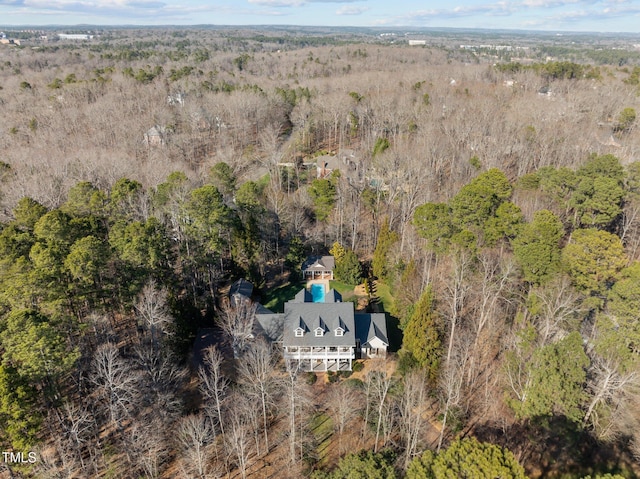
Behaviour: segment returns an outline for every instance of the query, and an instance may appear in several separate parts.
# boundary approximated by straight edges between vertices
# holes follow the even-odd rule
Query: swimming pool
[[[324,302],[325,296],[325,289],[324,285],[320,284],[312,284],[311,287],[311,293],[313,301],[314,302]]]

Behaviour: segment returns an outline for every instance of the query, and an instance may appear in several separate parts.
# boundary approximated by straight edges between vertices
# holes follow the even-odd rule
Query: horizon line
[[[309,28],[354,29],[366,29],[386,31],[401,30],[446,30],[469,31],[502,32],[500,31],[542,34],[585,34],[634,35],[640,37],[640,32],[624,31],[572,30],[552,30],[509,28],[505,27],[499,28],[432,26],[415,26],[405,25],[392,26],[332,25],[311,25],[289,24],[219,24],[209,23],[187,24],[96,24],[88,23],[68,24],[54,23],[52,24],[0,24],[0,28],[31,28],[35,29],[54,28],[159,28],[201,28],[205,27],[230,28],[298,28],[302,29]]]

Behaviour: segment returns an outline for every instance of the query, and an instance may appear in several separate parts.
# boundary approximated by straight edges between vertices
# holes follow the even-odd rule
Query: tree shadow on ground
[[[368,278],[370,295],[370,299],[366,309],[367,313],[385,313],[386,318],[387,334],[389,342],[388,352],[398,352],[402,345],[403,333],[399,326],[400,322],[398,318],[392,315],[384,309],[384,305],[381,299],[377,294],[377,284]]]
[[[399,326],[399,319],[386,312],[386,321],[388,338],[389,342],[389,346],[388,350],[391,352],[397,352],[401,348],[403,339],[403,333]]]
[[[621,438],[614,442],[602,442],[564,417],[555,417],[550,419],[533,420],[527,424],[515,423],[507,427],[499,427],[489,424],[477,425],[474,429],[474,434],[479,440],[498,444],[511,450],[525,468],[528,476],[534,478],[581,478],[588,475],[611,473],[620,474],[631,479],[638,477],[632,457],[628,449],[628,438]]]

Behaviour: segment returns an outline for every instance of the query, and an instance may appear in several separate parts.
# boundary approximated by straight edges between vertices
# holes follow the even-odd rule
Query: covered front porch
[[[308,281],[319,280],[333,280],[333,271],[329,270],[304,270],[303,273],[304,280]]]
[[[369,347],[365,348],[361,348],[360,353],[360,358],[365,359],[375,359],[386,358],[387,354],[387,348],[374,348]]]
[[[342,371],[352,371],[352,358],[348,359],[303,359],[299,361],[292,361],[293,363],[297,363],[298,369],[305,372],[324,372],[331,371],[335,372]],[[295,369],[296,364],[291,364]]]

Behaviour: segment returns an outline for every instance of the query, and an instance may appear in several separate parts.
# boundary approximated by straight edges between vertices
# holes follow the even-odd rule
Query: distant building
[[[143,141],[146,146],[162,146],[166,143],[165,136],[166,138],[167,129],[164,127],[157,125],[149,129],[144,135]]]
[[[326,178],[330,176],[331,172],[335,169],[339,169],[339,162],[336,156],[330,155],[324,155],[316,158],[316,178]]]
[[[312,163],[306,163],[304,164],[316,168],[316,178],[328,178],[334,170],[339,170],[347,179],[350,183],[355,182],[360,182],[362,179],[362,173],[361,162],[356,159],[355,153],[351,150],[342,150],[335,154],[327,154],[315,158],[315,165]]]
[[[422,46],[426,45],[426,40],[409,40],[409,42],[408,42],[410,46]]]
[[[69,34],[61,33],[57,35],[59,39],[64,40],[90,40],[94,38],[94,35],[86,34]]]
[[[168,105],[173,106],[184,106],[185,104],[186,98],[186,94],[183,92],[176,92],[176,93],[168,95],[167,97],[167,101]]]

